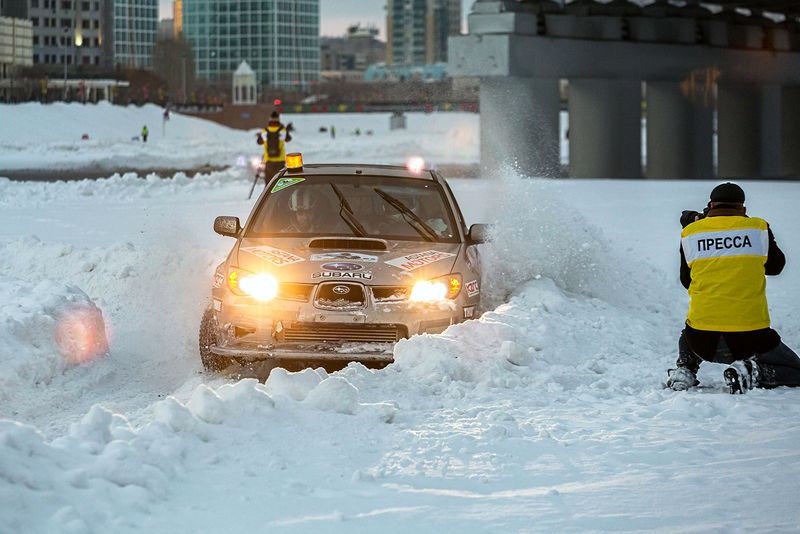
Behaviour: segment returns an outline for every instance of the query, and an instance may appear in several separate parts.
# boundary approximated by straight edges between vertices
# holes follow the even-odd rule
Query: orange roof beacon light
[[[298,171],[302,170],[303,166],[303,161],[301,153],[290,153],[286,155],[285,162],[287,170],[292,171]]]

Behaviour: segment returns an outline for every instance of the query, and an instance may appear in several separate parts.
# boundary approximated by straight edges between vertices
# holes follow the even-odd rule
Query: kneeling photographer
[[[738,185],[729,182],[715,187],[703,212],[684,211],[680,218],[682,227],[680,280],[691,296],[685,327],[680,336],[677,368],[669,370],[667,386],[675,390],[684,390],[699,384],[696,377],[701,361],[729,364],[722,375],[731,393],[742,393],[756,387],[800,386],[800,358],[782,342],[777,332],[771,328],[766,295],[766,275],[779,275],[784,268],[785,256],[776,243],[771,229],[764,219],[746,216],[745,193]]]

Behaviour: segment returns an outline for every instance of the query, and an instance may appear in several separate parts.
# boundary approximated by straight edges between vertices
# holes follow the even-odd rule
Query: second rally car
[[[234,362],[244,365],[257,362],[296,368],[320,363],[344,366],[349,360],[380,366],[392,361],[392,347],[398,340],[421,333],[439,333],[450,325],[474,317],[480,302],[480,270],[476,245],[486,241],[487,225],[474,224],[468,229],[451,189],[437,171],[396,166],[335,164],[303,165],[300,154],[287,155],[287,167],[273,177],[243,227],[237,217],[216,217],[214,231],[237,239],[226,260],[215,269],[211,303],[203,317],[200,330],[200,355],[207,370],[221,370]]]

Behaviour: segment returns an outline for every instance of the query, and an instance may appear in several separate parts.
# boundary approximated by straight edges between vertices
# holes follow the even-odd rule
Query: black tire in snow
[[[213,309],[209,306],[205,311],[201,320],[199,332],[199,350],[202,363],[207,372],[218,372],[224,370],[229,366],[230,362],[228,358],[221,357],[211,352],[211,347],[217,344],[218,324]]]

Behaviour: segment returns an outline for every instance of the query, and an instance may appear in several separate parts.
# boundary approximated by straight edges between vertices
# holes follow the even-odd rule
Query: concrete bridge
[[[493,167],[502,162],[514,161],[521,171],[533,175],[553,175],[559,170],[559,139],[560,86],[566,79],[569,122],[570,175],[575,177],[674,178],[800,178],[800,1],[717,1],[712,9],[691,0],[681,8],[662,0],[645,7],[623,0],[602,4],[587,0],[576,0],[565,5],[549,0],[476,0],[468,17],[469,34],[449,38],[449,67],[452,75],[480,77],[481,157],[484,167]],[[641,141],[643,120],[646,125],[645,141]],[[642,165],[642,151],[646,148],[646,165]]]

